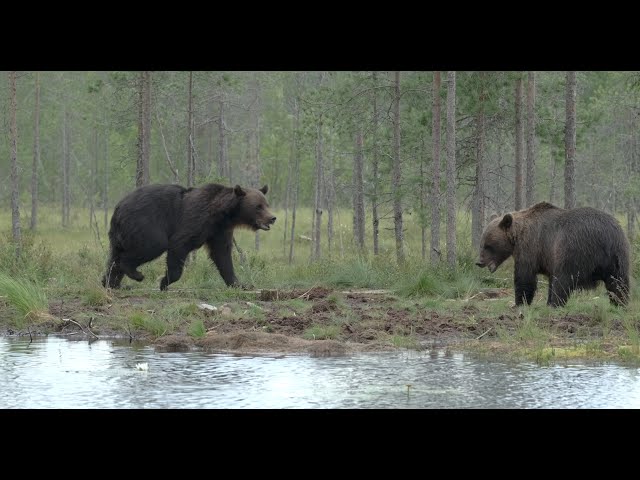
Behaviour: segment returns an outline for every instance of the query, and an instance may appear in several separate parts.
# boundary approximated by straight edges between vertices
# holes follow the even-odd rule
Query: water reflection
[[[155,352],[151,347],[120,342],[98,340],[91,343],[50,337],[33,340],[0,338],[0,407],[5,408],[640,408],[639,368],[614,365],[575,365],[542,367],[527,363],[512,363],[474,359],[466,355],[439,351],[366,354],[335,358],[299,356],[239,356],[198,352],[176,353]],[[148,363],[148,370],[136,369],[137,363]]]

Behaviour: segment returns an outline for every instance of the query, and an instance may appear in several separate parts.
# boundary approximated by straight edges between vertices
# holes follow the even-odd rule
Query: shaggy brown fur
[[[265,195],[269,189],[266,185],[260,189],[236,187],[232,188],[217,184],[210,184],[197,188],[187,188],[177,185],[149,185],[138,188],[123,198],[116,207],[112,216],[109,234],[111,250],[106,272],[102,281],[104,286],[118,288],[125,274],[139,282],[145,278],[137,269],[139,265],[149,262],[167,252],[167,272],[160,284],[160,289],[164,290],[181,277],[185,260],[190,252],[204,245],[208,247],[209,255],[227,285],[240,286],[235,275],[231,256],[233,239],[233,232],[236,227],[245,227],[255,230],[269,230],[276,218],[270,211]]]
[[[629,296],[629,243],[623,230],[615,218],[604,212],[588,207],[567,210],[556,207],[546,202],[541,202],[527,209],[510,213],[492,220],[486,228],[481,239],[479,267],[487,267],[492,273],[513,254],[515,264],[514,273],[515,301],[517,305],[531,304],[537,287],[537,274],[543,274],[549,278],[548,305],[563,306],[575,288],[594,289],[602,279],[608,292],[611,302],[618,305],[627,304]]]

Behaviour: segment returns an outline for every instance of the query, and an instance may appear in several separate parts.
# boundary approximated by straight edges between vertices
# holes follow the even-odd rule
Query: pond
[[[72,341],[64,338],[50,336],[41,338],[0,338],[0,408],[149,409],[183,408],[194,409],[226,408],[307,409],[378,408],[388,409],[473,408],[640,408],[640,368],[631,366],[574,364],[548,366],[474,358],[470,355],[439,350],[357,354],[339,357],[314,357],[298,355],[270,355],[254,356],[208,353],[200,351],[177,353],[159,352],[149,346],[133,345],[121,340]]]

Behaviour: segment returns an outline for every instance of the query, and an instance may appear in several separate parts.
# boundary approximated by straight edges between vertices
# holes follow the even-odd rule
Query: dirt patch
[[[323,287],[313,287],[310,289],[278,290],[261,290],[259,297],[261,301],[273,301],[293,299],[313,300],[327,297],[333,290]]]

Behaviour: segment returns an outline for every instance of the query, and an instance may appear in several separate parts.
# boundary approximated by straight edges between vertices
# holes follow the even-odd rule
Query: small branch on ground
[[[492,330],[492,327],[489,328],[489,329],[478,337],[475,339],[478,340],[488,333],[488,332]]]
[[[83,328],[81,324],[71,319],[62,319],[63,321],[72,323],[79,327],[82,332],[86,334],[86,332],[84,328]],[[99,337],[89,329],[86,330],[93,336],[93,337],[97,339]]]

